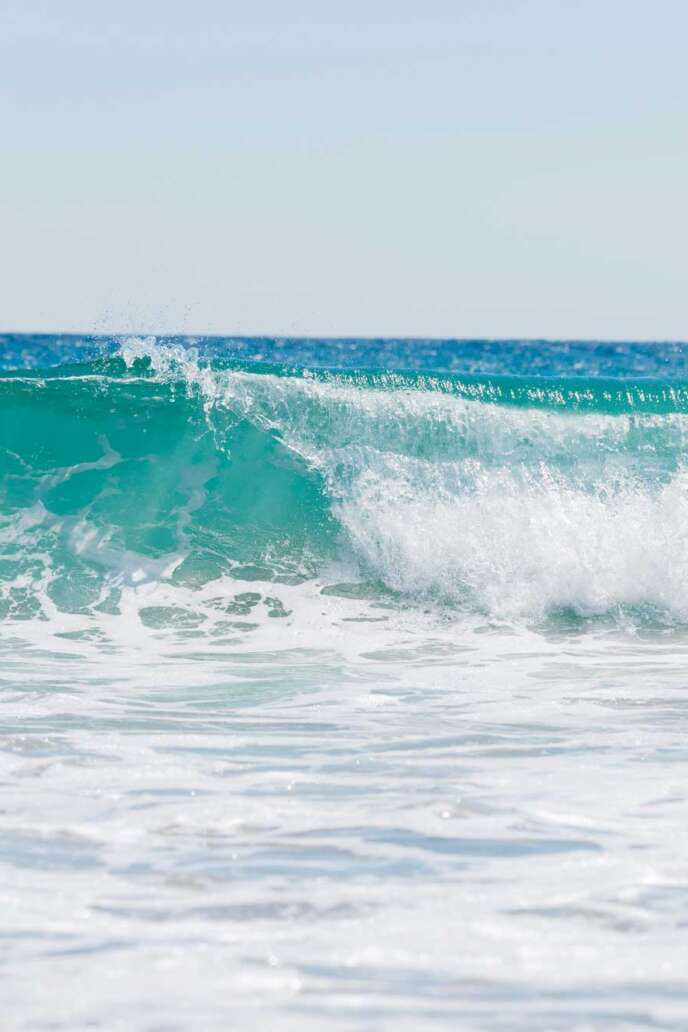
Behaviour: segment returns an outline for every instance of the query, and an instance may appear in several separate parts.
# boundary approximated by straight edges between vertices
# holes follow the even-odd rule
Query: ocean
[[[3,335],[0,339],[0,991],[3,1030],[170,1032],[226,1030],[582,1030],[688,1029],[688,514],[688,344],[590,342],[246,339]]]

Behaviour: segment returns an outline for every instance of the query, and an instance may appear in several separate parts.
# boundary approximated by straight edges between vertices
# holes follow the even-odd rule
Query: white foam
[[[336,507],[357,551],[387,584],[412,595],[439,594],[456,602],[477,603],[481,609],[501,617],[539,617],[552,610],[568,606],[584,614],[600,614],[619,606],[653,606],[683,621],[688,617],[688,475],[683,470],[658,491],[644,490],[632,483],[609,492],[601,488],[593,493],[570,485],[562,478],[542,469],[536,481],[502,470],[483,474],[472,491],[456,495],[435,485],[431,491],[421,489],[400,470],[396,477],[365,472],[355,481],[351,495]]]

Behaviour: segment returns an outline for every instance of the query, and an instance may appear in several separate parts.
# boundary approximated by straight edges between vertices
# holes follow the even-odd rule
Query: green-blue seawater
[[[101,338],[0,336],[0,856],[2,1009],[9,1029],[323,1029],[471,1029],[508,1030],[685,1028],[688,1003],[683,957],[688,891],[683,853],[688,765],[685,657],[688,653],[688,344],[606,342]]]

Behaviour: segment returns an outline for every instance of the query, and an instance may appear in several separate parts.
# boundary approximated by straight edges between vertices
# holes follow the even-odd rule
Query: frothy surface
[[[0,542],[2,626],[1,833],[5,1011],[11,1028],[339,1028],[679,1028],[687,1007],[681,949],[688,896],[680,857],[685,799],[684,657],[688,642],[684,358],[682,345],[518,345],[513,343],[76,341],[14,338],[7,342],[0,386]]]

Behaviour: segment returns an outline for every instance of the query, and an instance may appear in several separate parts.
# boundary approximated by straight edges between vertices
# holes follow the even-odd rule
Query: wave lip
[[[339,577],[393,592],[405,605],[531,622],[569,611],[581,617],[688,620],[688,474],[684,460],[688,422],[688,386],[678,380],[496,376],[372,370],[336,371],[203,358],[202,350],[131,337],[116,351],[85,362],[0,378],[0,486],[0,603],[6,618],[31,620],[60,612],[117,614],[123,594],[158,582],[173,591],[205,593],[209,584],[248,581],[279,586],[308,581],[327,586],[335,567]]]

